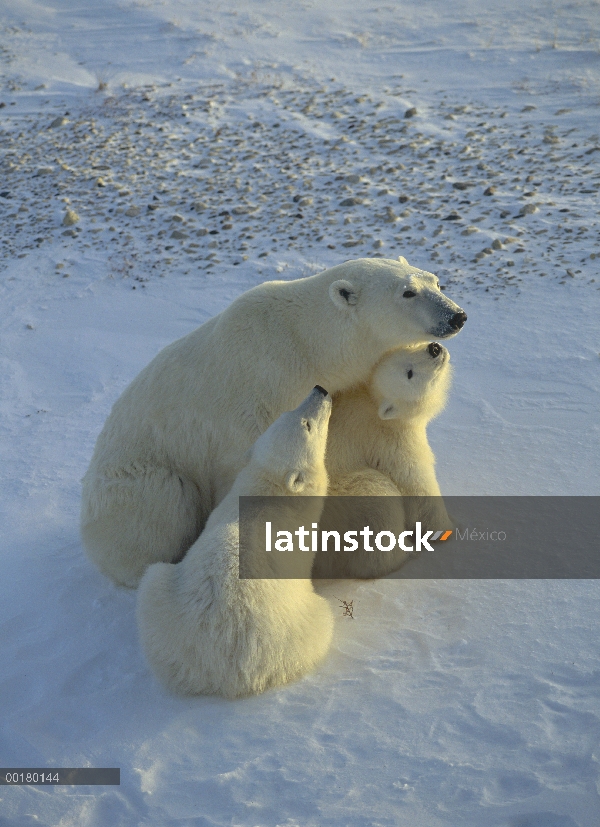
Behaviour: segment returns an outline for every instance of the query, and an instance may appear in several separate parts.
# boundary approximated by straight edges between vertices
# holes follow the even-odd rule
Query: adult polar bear
[[[294,409],[317,383],[331,394],[366,380],[376,363],[388,350],[455,335],[465,323],[466,314],[440,291],[437,276],[409,266],[404,257],[398,260],[362,259],[350,261],[303,280],[266,282],[242,294],[225,310],[159,353],[119,397],[98,439],[91,463],[83,481],[82,534],[87,553],[100,569],[117,583],[135,588],[150,563],[179,561],[198,536],[212,510],[226,495],[247,459],[248,449],[282,412]]]

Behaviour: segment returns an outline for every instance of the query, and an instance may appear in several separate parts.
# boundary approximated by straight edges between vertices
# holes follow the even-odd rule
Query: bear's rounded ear
[[[295,494],[299,494],[305,487],[305,479],[304,474],[300,471],[295,471],[288,475],[286,482],[286,486],[291,493]]]
[[[395,404],[390,400],[384,399],[381,403],[378,410],[378,414],[380,419],[384,420],[397,418],[398,414]]]
[[[406,258],[402,256],[398,256],[398,259],[397,259],[399,263],[405,266],[410,266],[407,261]]]
[[[335,305],[344,310],[357,304],[358,298],[358,292],[355,286],[351,282],[341,279],[333,282],[329,288],[329,296]]]

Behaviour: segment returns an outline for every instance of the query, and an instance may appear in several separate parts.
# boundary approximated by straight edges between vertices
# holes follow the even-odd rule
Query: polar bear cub
[[[449,353],[443,346],[435,342],[426,345],[406,348],[387,354],[376,366],[368,383],[335,395],[327,445],[326,464],[330,481],[329,494],[335,496],[403,496],[403,501],[368,503],[369,512],[364,515],[365,524],[398,533],[414,526],[417,519],[430,528],[443,529],[453,527],[444,506],[435,472],[435,458],[428,441],[426,430],[428,423],[442,411],[446,403],[452,375]],[[398,568],[407,559],[407,553],[397,548],[394,552],[355,553],[344,558],[330,553],[317,553],[313,569],[315,579],[335,576],[368,577],[382,576]],[[344,505],[329,499],[321,521],[325,529],[331,521],[345,521]],[[352,508],[365,507],[358,500]]]
[[[401,494],[407,496],[441,496],[435,473],[435,459],[427,439],[426,429],[429,422],[443,410],[446,405],[452,374],[448,349],[435,342],[427,345],[400,349],[386,355],[376,366],[368,383],[335,396],[327,446],[326,463],[333,486],[342,475],[365,468],[373,468],[390,478]]]
[[[209,517],[203,532],[179,564],[157,563],[149,567],[140,583],[137,613],[139,629],[145,654],[156,675],[169,689],[186,694],[218,694],[231,698],[254,694],[295,679],[313,669],[328,651],[333,629],[333,616],[327,601],[314,593],[310,577],[313,555],[307,555],[305,579],[240,579],[239,574],[239,496],[306,496],[307,521],[318,521],[327,487],[325,453],[331,397],[318,385],[298,408],[279,417],[253,445],[248,463],[238,475],[231,490]],[[265,554],[264,540],[250,551],[259,558]],[[259,519],[255,535],[265,537],[265,521]]]

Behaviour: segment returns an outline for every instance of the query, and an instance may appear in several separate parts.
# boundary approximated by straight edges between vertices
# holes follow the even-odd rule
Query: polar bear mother
[[[303,280],[266,282],[242,294],[225,310],[159,353],[119,397],[98,439],[91,463],[83,481],[82,534],[88,555],[103,572],[119,584],[135,587],[150,563],[179,561],[198,536],[211,512],[226,495],[247,459],[248,449],[282,412],[294,409],[316,384],[332,394],[366,380],[377,361],[389,350],[453,336],[462,328],[467,315],[440,291],[437,276],[412,267],[402,257],[398,261],[362,259],[350,261]]]

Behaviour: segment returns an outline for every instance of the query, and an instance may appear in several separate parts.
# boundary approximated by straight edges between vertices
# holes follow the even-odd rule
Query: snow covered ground
[[[594,827],[600,811],[600,684],[597,582],[386,581],[340,583],[325,590],[330,599],[354,600],[355,620],[340,615],[332,653],[320,670],[300,683],[241,702],[168,697],[157,685],[141,657],[134,622],[135,594],[113,588],[84,558],[78,536],[79,482],[111,405],[131,379],[164,345],[200,324],[253,284],[269,278],[298,278],[352,257],[405,255],[410,263],[438,273],[448,292],[470,315],[464,330],[450,345],[456,376],[451,404],[430,429],[443,492],[450,494],[598,495],[600,98],[600,8],[595,0],[472,0],[382,3],[342,0],[287,2],[160,0],[53,1],[4,0],[0,9],[0,473],[1,577],[0,592],[0,765],[5,766],[120,766],[121,787],[0,788],[0,825],[305,826],[344,825]]]

